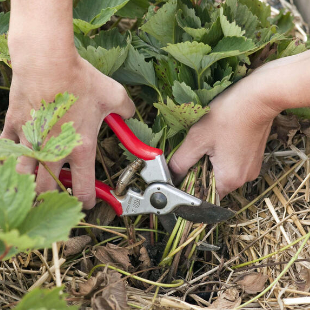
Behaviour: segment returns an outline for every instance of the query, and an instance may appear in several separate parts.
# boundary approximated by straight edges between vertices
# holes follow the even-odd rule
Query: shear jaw
[[[143,169],[141,170],[140,174],[146,183],[148,184],[156,182],[160,182],[167,183],[173,185],[172,182],[171,177],[165,158],[163,154],[162,155],[158,155],[152,160],[144,160],[145,165]]]
[[[153,213],[159,215],[163,215],[173,213],[173,211],[176,207],[181,205],[198,206],[201,204],[201,200],[180,190],[169,184],[163,183],[153,183],[147,187],[143,194],[135,192],[134,190],[130,189],[127,191],[126,195],[121,198],[117,197],[123,208],[123,215],[129,215],[146,214]]]

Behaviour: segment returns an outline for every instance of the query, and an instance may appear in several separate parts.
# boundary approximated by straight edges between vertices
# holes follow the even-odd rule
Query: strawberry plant
[[[166,1],[128,0],[107,1],[91,0],[75,1],[73,14],[74,40],[79,54],[104,74],[112,77],[127,87],[139,85],[139,91],[135,98],[149,105],[143,118],[137,110],[139,119],[128,120],[127,124],[142,141],[152,146],[160,146],[166,153],[168,160],[182,142],[191,126],[210,110],[209,104],[216,96],[266,62],[303,52],[307,48],[289,35],[294,26],[291,15],[281,11],[279,15],[271,17],[271,8],[258,0],[228,0],[224,1],[202,0],[170,0]],[[81,204],[74,198],[65,193],[47,192],[37,197],[38,206],[31,208],[35,198],[34,176],[20,175],[15,172],[16,157],[23,156],[34,158],[45,166],[46,162],[59,160],[65,157],[81,142],[71,123],[64,124],[59,136],[46,139],[50,130],[77,99],[65,92],[56,96],[54,102],[48,103],[43,101],[40,111],[31,111],[32,120],[24,124],[23,131],[32,149],[5,139],[0,139],[0,160],[6,160],[0,167],[0,258],[5,261],[20,252],[49,247],[54,242],[66,239],[71,227],[77,224],[82,217],[80,212]],[[219,228],[207,233],[205,225],[197,227],[179,218],[162,254],[160,265],[170,268],[170,278],[178,274],[187,280],[192,280],[197,251],[197,243],[208,238],[217,243],[219,236]],[[209,191],[198,194],[210,202],[217,202],[213,171],[207,171],[207,158],[200,161],[188,174],[180,186],[183,190],[193,195],[197,194],[197,181],[202,179]],[[8,25],[10,13],[0,13],[0,59],[5,65],[1,64],[0,69],[6,85],[1,88],[8,89],[10,85],[10,57],[7,42]],[[44,299],[43,306],[51,304],[57,309],[64,309],[64,301],[59,299],[59,289],[51,291],[33,291],[21,302],[17,309],[27,308],[34,309],[34,301],[41,295]],[[117,26],[125,18],[136,19],[131,29],[121,29]],[[139,225],[141,216],[134,220],[126,219],[126,228]],[[150,218],[152,228],[157,228],[157,219],[153,214]],[[186,262],[178,270],[181,253],[186,257]],[[125,152],[127,159],[133,161],[133,155]],[[151,111],[154,118],[147,115]],[[116,17],[110,22],[112,16]]]

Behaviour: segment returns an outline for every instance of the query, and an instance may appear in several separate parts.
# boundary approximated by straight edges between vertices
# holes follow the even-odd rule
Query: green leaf
[[[61,133],[56,137],[52,136],[46,143],[43,148],[39,151],[34,151],[34,156],[37,160],[42,161],[53,162],[58,161],[68,156],[72,151],[75,147],[82,144],[82,140],[80,134],[77,134],[73,125],[73,121],[68,123],[64,123],[61,127]]]
[[[136,119],[131,118],[133,119],[126,120],[126,123],[136,136],[144,143],[153,147],[157,147],[157,145],[162,136],[163,132],[163,129],[156,133],[153,132],[151,128],[150,128],[144,123]],[[137,158],[132,154],[121,144],[121,148],[124,150],[124,154],[125,154],[128,160],[133,161]]]
[[[10,13],[11,12],[3,13],[5,12],[1,12],[0,15],[0,35],[4,34],[4,33],[8,32],[9,27]]]
[[[305,44],[301,44],[299,40],[293,40],[295,41],[291,41],[287,47],[279,54],[277,58],[281,58],[298,54],[303,52],[307,50]]]
[[[0,232],[0,240],[5,243],[7,247],[12,247],[13,251],[12,251],[6,255],[4,260],[6,260],[18,253],[30,250],[35,248],[37,244],[39,244],[43,243],[44,239],[40,236],[30,237],[29,236],[25,234],[21,235],[17,229],[14,229],[8,232]],[[1,256],[1,251],[0,254]]]
[[[67,296],[67,294],[62,293],[63,287],[48,289],[43,289],[37,288],[30,292],[25,295],[15,308],[15,310],[61,310],[78,310],[78,306],[68,306],[65,299]]]
[[[173,56],[175,58],[180,62],[194,69],[198,72],[200,70],[202,61],[204,56],[210,53],[211,49],[212,48],[208,45],[194,41],[195,42],[184,42],[176,44],[168,44],[168,46],[164,48],[163,49]]]
[[[19,226],[26,216],[32,205],[32,202],[35,196],[35,188],[34,175],[23,174],[23,175],[17,173],[15,169],[16,165],[16,158],[10,157],[5,161],[3,165],[0,165],[0,230],[6,232]]]
[[[195,92],[187,85],[184,82],[182,83],[175,81],[172,90],[173,88],[173,95],[176,102],[180,104],[193,102],[196,105],[201,105],[199,98]]]
[[[209,45],[213,48],[223,37],[224,36],[221,25],[220,18],[218,17],[212,24],[207,33],[201,38],[201,42],[202,42]]]
[[[270,25],[270,21],[269,23],[268,19],[271,15],[271,7],[268,5],[258,0],[238,0],[241,4],[246,5],[252,13],[258,17],[258,19],[263,27],[269,27]]]
[[[290,12],[288,12],[285,14],[284,15],[284,10],[282,10],[281,9],[280,14],[276,15],[272,20],[271,18],[271,23],[277,25],[277,32],[281,34],[285,34],[290,32],[294,27],[294,16],[292,16]]]
[[[245,31],[243,30],[238,26],[237,26],[235,21],[231,23],[228,20],[226,16],[225,16],[223,12],[223,8],[221,6],[220,11],[220,21],[223,33],[225,37],[229,37],[233,36],[240,37],[244,35]]]
[[[78,133],[77,135],[72,122],[66,123],[61,126],[61,133],[56,137],[51,137],[47,142],[43,148],[38,151],[34,151],[23,145],[17,144],[13,141],[8,139],[0,139],[0,160],[4,160],[11,156],[17,157],[21,156],[25,156],[37,159],[39,161],[43,161],[54,162],[62,159],[69,155],[72,151],[74,147],[82,144],[81,136]]]
[[[236,56],[251,50],[255,48],[255,46],[252,40],[248,40],[243,37],[225,37],[218,43],[209,55],[203,57],[202,64],[203,72],[214,63],[221,59],[229,57]]]
[[[40,235],[41,239],[34,246],[38,248],[50,247],[53,242],[68,240],[69,233],[72,227],[77,225],[84,215],[81,211],[82,203],[78,201],[76,197],[70,196],[66,192],[59,193],[55,191],[53,192],[47,192],[40,195],[37,199],[43,201],[39,206],[32,208],[24,220],[18,228],[21,234],[25,234],[32,238],[36,238]]]
[[[177,0],[170,0],[157,11],[155,15],[150,18],[141,28],[144,31],[151,35],[164,44],[170,43],[174,43],[175,39],[175,32],[176,22],[175,18],[177,7]]]
[[[288,109],[285,111],[289,114],[293,114],[296,115],[300,118],[306,119],[310,119],[310,109],[309,107],[305,107],[303,108]]]
[[[7,139],[0,139],[0,160],[4,160],[11,156],[18,157],[24,155],[30,157],[34,157],[34,153],[32,150],[25,146],[20,144],[16,144],[14,141]]]
[[[118,29],[119,28],[113,28],[113,29],[106,31],[100,31],[98,34],[91,38],[89,36],[85,36],[81,34],[75,34],[74,38],[75,44],[77,48],[78,49],[82,47],[86,48],[91,45],[92,46],[96,48],[100,46],[101,47],[105,49],[109,50],[116,47],[125,48],[130,44],[131,38],[131,33],[129,32],[125,32],[125,34],[121,34]]]
[[[81,0],[73,11],[74,23],[75,27],[79,28],[86,35],[90,30],[99,28],[107,22],[116,12],[127,4],[129,0]]]
[[[198,96],[201,102],[202,106],[206,106],[207,105],[219,94],[224,91],[227,87],[231,85],[233,83],[230,81],[225,80],[220,82],[215,83],[211,89],[200,89],[195,91],[195,92]]]
[[[147,11],[149,6],[149,1],[147,0],[130,0],[124,7],[117,12],[117,15],[122,17],[129,18],[133,18],[131,19],[138,18],[142,18]]]
[[[165,57],[168,59],[161,59],[156,62],[158,63],[154,63],[154,66],[156,74],[159,80],[159,90],[164,94],[171,97],[172,95],[172,88],[174,81],[178,79],[178,75],[179,67],[176,60],[171,57]]]
[[[106,75],[111,76],[117,70],[118,70],[125,60],[127,56],[129,44],[127,48],[122,48],[118,47],[114,48],[108,50],[101,47],[96,48],[92,46],[88,46],[86,50],[84,47],[78,49],[79,54],[96,68],[101,72]]]
[[[9,51],[8,47],[7,36],[6,34],[2,34],[4,35],[0,35],[0,61],[2,61],[7,65],[10,67],[11,67],[11,63]]]
[[[66,93],[62,94],[57,94],[54,101],[48,103],[44,100],[42,100],[42,104],[39,110],[31,110],[32,120],[27,122],[23,127],[23,131],[27,140],[31,143],[35,151],[39,151],[46,137],[51,129],[66,112],[73,104],[77,99],[71,94]]]
[[[132,85],[138,85],[140,84],[147,85],[153,88],[157,88],[157,82],[153,66],[152,61],[146,62],[143,55],[142,55],[136,50],[131,46],[129,48],[128,56],[124,64],[120,69],[121,70],[116,71],[113,77],[120,82]]]
[[[241,27],[245,32],[245,36],[248,38],[253,38],[255,37],[255,33],[258,27],[259,21],[257,16],[253,15],[253,14],[246,5],[244,5],[239,2],[237,4],[237,0],[227,0],[225,4],[230,10],[232,14],[232,15],[231,19],[235,21],[237,25]]]
[[[174,134],[180,131],[184,130],[188,131],[193,124],[195,123],[204,115],[209,112],[209,107],[203,107],[199,105],[194,105],[194,103],[186,103],[179,105],[175,105],[173,101],[168,97],[167,100],[167,106],[163,103],[154,103],[154,106],[160,111],[169,127],[174,131]]]

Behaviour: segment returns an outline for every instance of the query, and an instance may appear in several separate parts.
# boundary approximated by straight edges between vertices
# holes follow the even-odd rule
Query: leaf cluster
[[[154,104],[161,114],[171,131],[175,133],[186,130],[202,116],[208,112],[208,105],[212,99],[238,80],[244,77],[259,65],[271,60],[296,54],[306,50],[305,46],[287,36],[294,26],[293,19],[289,13],[281,13],[272,19],[270,7],[258,0],[229,0],[220,4],[210,0],[195,2],[188,0],[169,0],[160,8],[151,5],[138,31],[133,34],[132,45],[129,49],[128,56],[123,65],[112,77],[125,84],[142,84],[151,87],[158,93],[159,103]]]

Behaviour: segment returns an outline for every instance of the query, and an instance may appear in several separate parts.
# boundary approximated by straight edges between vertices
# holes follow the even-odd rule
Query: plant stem
[[[39,161],[41,165],[45,168],[55,181],[57,184],[63,191],[68,193],[69,194],[67,191],[67,189],[65,187],[60,181],[49,168],[46,164],[45,162],[41,161]]]
[[[0,86],[0,89],[4,90],[8,90],[9,92],[10,88],[11,87],[1,86]]]
[[[110,265],[106,264],[100,264],[92,268],[88,277],[89,278],[90,278],[93,272],[98,268],[102,267],[106,267],[108,268],[116,271],[132,278],[152,285],[161,287],[170,288],[181,286],[184,282],[183,280],[177,280],[173,282],[175,283],[168,284],[157,282],[151,281],[132,274],[128,272],[122,270]]]
[[[291,247],[305,238],[305,236],[303,236],[301,237],[289,244],[280,249],[279,250],[262,257],[259,258],[249,262],[247,262],[237,265],[231,267],[232,269],[236,269],[244,267],[255,263],[263,260],[267,258],[271,257],[276,254],[280,253]]]
[[[173,240],[174,240],[180,226],[182,221],[182,218],[179,217],[176,224],[174,228],[166,245],[162,258],[162,260],[166,258],[166,256],[167,256],[172,244]]]

